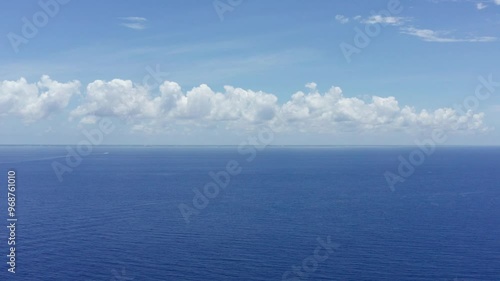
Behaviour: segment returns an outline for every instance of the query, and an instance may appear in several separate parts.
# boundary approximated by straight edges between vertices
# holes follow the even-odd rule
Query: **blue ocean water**
[[[255,158],[247,161],[251,154],[241,154],[236,147],[97,147],[59,181],[52,167],[54,161],[65,165],[66,149],[61,146],[5,146],[0,148],[0,209],[2,224],[7,225],[7,171],[15,169],[17,183],[16,274],[7,273],[8,231],[3,225],[0,232],[1,280],[309,280],[500,280],[500,147],[440,147],[424,161],[406,181],[398,183],[394,192],[390,190],[384,176],[385,171],[397,172],[400,154],[406,158],[415,147],[293,147],[283,148],[271,147],[256,151]],[[230,182],[199,211],[193,204],[194,189],[203,192],[203,187],[212,180],[208,173],[223,171],[230,160],[238,163],[242,173],[230,177]],[[180,203],[191,207],[198,212],[190,216],[187,224],[179,208]],[[322,260],[314,259],[316,249],[321,249]],[[320,247],[329,240],[335,248]]]

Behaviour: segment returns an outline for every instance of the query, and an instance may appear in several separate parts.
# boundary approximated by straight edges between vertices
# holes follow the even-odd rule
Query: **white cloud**
[[[309,82],[311,83],[308,83],[304,86],[307,88],[312,90],[316,90],[317,86],[318,85],[314,82]]]
[[[431,42],[440,42],[444,43],[449,42],[492,42],[497,40],[497,38],[488,36],[478,37],[456,38],[452,37],[448,37],[449,32],[441,31],[435,31],[428,29],[418,29],[414,27],[406,27],[401,29],[402,33],[418,37],[424,41]]]
[[[119,19],[131,21],[143,22],[147,21],[147,19],[143,17],[123,17]]]
[[[207,85],[203,84],[186,92],[175,82],[166,81],[160,87],[160,95],[153,95],[140,85],[134,85],[131,81],[116,79],[108,82],[98,80],[88,85],[85,100],[71,114],[73,118],[78,118],[83,122],[92,122],[96,117],[109,116],[120,118],[127,121],[134,131],[156,132],[173,127],[220,127],[233,130],[251,130],[255,125],[266,123],[278,131],[297,131],[306,133],[359,132],[411,131],[437,128],[459,131],[479,131],[487,129],[483,124],[484,115],[471,112],[461,115],[451,108],[442,108],[432,111],[424,110],[418,111],[414,108],[407,106],[401,107],[395,97],[383,97],[373,96],[369,103],[357,98],[345,97],[339,87],[333,87],[324,94],[319,94],[316,83],[307,83],[308,93],[300,91],[292,95],[291,99],[280,105],[275,95],[259,91],[247,90],[226,85],[223,93],[214,91]]]
[[[72,117],[114,116],[128,120],[140,120],[155,119],[165,121],[175,121],[203,126],[211,122],[235,121],[247,124],[265,121],[274,117],[277,99],[274,95],[226,86],[224,94],[215,92],[204,84],[194,88],[186,93],[182,92],[180,86],[174,82],[164,82],[160,87],[160,95],[155,97],[151,96],[145,87],[134,85],[131,81],[115,79],[109,82],[95,81],[87,86],[87,95],[83,104],[79,106],[71,113]]]
[[[488,6],[483,3],[479,2],[480,3],[476,3],[476,7],[479,11],[480,10],[484,9]],[[499,1],[500,1],[500,0],[497,0]]]
[[[47,117],[67,107],[72,96],[79,93],[80,82],[76,81],[65,83],[61,83],[51,80],[49,76],[43,75],[38,83],[29,84],[26,79],[22,78],[16,81],[2,81],[0,85],[0,116],[16,116],[20,117],[27,122],[33,122]]]
[[[111,116],[127,118],[151,118],[157,115],[156,111],[158,106],[154,103],[158,100],[151,99],[146,87],[136,87],[131,81],[116,79],[108,82],[97,80],[89,84],[86,89],[85,102],[72,111],[72,116],[85,116],[84,122],[93,124],[94,116]]]
[[[458,115],[454,110],[447,108],[441,108],[431,112],[424,110],[419,112],[410,106],[400,107],[398,101],[393,97],[383,97],[373,96],[368,103],[357,98],[344,97],[340,88],[333,87],[323,95],[316,92],[307,94],[300,92],[293,95],[291,100],[287,102],[282,106],[279,114],[288,126],[303,132],[358,131],[393,131],[422,129],[439,127],[448,130],[479,130],[484,129],[482,122],[483,115],[470,112],[463,116]]]
[[[403,17],[385,16],[379,15],[373,15],[365,19],[359,18],[359,19],[362,23],[369,24],[378,24],[391,25],[396,26],[401,25],[407,21],[408,21],[408,19]]]
[[[496,5],[500,5],[500,0],[494,0],[494,2]]]
[[[349,18],[348,18],[343,15],[336,15],[335,17],[335,21],[336,20],[342,24],[345,24],[349,22]]]
[[[279,131],[310,133],[417,131],[439,128],[452,131],[482,131],[488,128],[483,124],[484,114],[469,112],[461,114],[450,108],[440,108],[433,111],[416,109],[409,106],[400,106],[395,97],[385,97],[373,96],[367,101],[352,97],[345,97],[339,87],[333,87],[323,94],[318,91],[316,82],[306,83],[307,91],[294,93],[289,100],[279,105],[276,95],[259,91],[247,90],[226,85],[223,92],[213,91],[206,83],[184,92],[179,84],[169,81],[164,82],[159,88],[159,94],[153,94],[145,87],[128,80],[115,79],[110,81],[97,80],[88,84],[84,95],[77,106],[70,113],[70,118],[78,120],[82,123],[95,123],[99,117],[110,117],[124,120],[131,130],[149,133],[157,133],[176,128],[184,131],[202,127],[232,130],[251,130],[256,126],[264,123]],[[27,122],[33,122],[50,116],[67,108],[72,96],[79,94],[80,82],[76,81],[62,83],[52,80],[47,76],[42,76],[39,82],[29,84],[24,77],[16,81],[0,81],[0,116],[12,116],[19,117]]]
[[[385,16],[381,15],[374,15],[364,18],[360,15],[355,15],[352,19],[356,21],[360,22],[364,24],[378,24],[387,25],[398,26],[402,25],[407,22],[411,20],[410,19],[405,17]],[[334,18],[338,21],[343,24],[347,23],[350,19],[342,15],[338,15]]]
[[[142,17],[121,17],[123,18],[118,18],[122,20],[121,25],[135,30],[141,30],[146,28],[147,19]]]

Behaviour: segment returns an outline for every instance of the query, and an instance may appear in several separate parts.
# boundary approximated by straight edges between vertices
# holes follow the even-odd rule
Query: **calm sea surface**
[[[239,153],[237,147],[206,148],[196,147],[97,147],[77,165],[64,173],[60,183],[52,165],[66,165],[66,148],[57,146],[21,147],[0,147],[0,243],[1,263],[0,280],[253,280],[397,280],[455,280],[459,281],[500,280],[500,147],[441,147],[424,161],[406,181],[397,183],[393,193],[384,178],[386,170],[397,174],[400,154],[407,159],[414,147],[379,147],[267,148],[252,155]],[[16,274],[7,273],[8,238],[7,219],[7,173],[10,168],[16,171],[16,215]],[[225,188],[209,186],[209,198],[203,195],[204,186],[214,181],[208,173],[225,171],[228,163],[242,170],[238,175],[231,175]],[[179,207],[183,206],[184,218]]]

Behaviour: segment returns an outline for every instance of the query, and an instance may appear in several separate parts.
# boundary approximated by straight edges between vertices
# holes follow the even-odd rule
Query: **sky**
[[[435,131],[446,133],[447,141],[441,145],[500,145],[500,0],[463,0],[303,1],[233,0],[149,0],[137,1],[41,0],[37,1],[5,1],[1,2],[0,84],[0,144],[75,144],[89,137],[86,133],[101,129],[101,122],[109,122],[114,130],[104,133],[98,144],[150,145],[237,145],[264,132],[272,132],[275,145],[410,145],[430,139]]]

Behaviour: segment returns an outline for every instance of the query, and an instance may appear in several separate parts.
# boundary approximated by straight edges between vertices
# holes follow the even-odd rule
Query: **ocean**
[[[455,281],[500,280],[500,147],[440,147],[430,154],[416,153],[417,147],[272,147],[243,150],[236,147],[180,147],[106,146],[94,147],[89,155],[69,156],[65,146],[1,146],[0,151],[0,211],[3,225],[0,232],[0,251],[2,258],[0,280],[156,280],[368,280],[373,281],[432,280]],[[8,218],[8,171],[15,172],[15,273],[9,272],[10,232]],[[403,176],[398,172],[402,159],[409,159],[402,172],[413,171]],[[388,171],[398,179],[391,189],[387,179]]]

